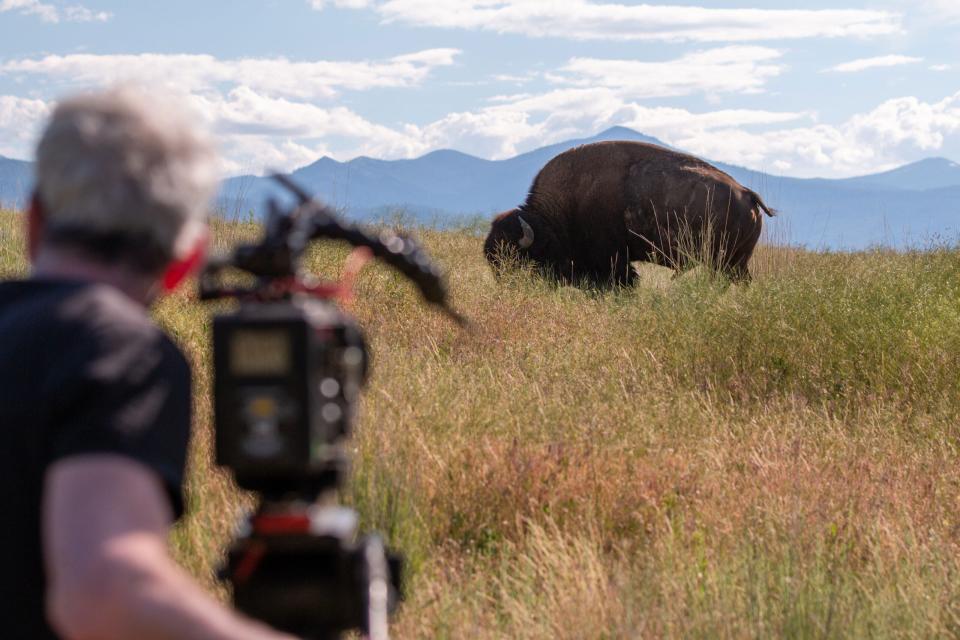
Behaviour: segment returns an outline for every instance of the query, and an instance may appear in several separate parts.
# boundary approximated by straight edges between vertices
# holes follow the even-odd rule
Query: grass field
[[[960,636],[960,249],[947,247],[900,254],[882,250],[840,255],[761,245],[752,265],[753,285],[727,287],[696,270],[674,281],[666,269],[644,267],[638,288],[600,294],[551,285],[521,272],[497,283],[480,254],[481,237],[469,232],[423,232],[420,236],[450,276],[455,305],[474,320],[473,331],[463,332],[420,303],[412,288],[384,267],[369,268],[360,279],[356,312],[367,330],[375,361],[354,443],[355,473],[344,498],[359,510],[366,526],[381,530],[409,558],[408,598],[392,626],[395,638],[918,637]],[[209,463],[210,404],[208,336],[210,312],[186,291],[160,303],[156,316],[186,350],[196,367],[197,417],[189,486],[190,515],[172,537],[178,560],[214,589],[212,574],[244,500]],[[0,275],[24,271],[16,218],[0,215]],[[333,276],[345,251],[337,246],[311,255],[311,269]],[[252,235],[253,226],[217,224],[220,246]]]

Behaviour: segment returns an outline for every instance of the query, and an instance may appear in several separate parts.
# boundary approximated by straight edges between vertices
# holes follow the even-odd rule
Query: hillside
[[[887,172],[856,178],[848,179],[840,182],[855,187],[865,187],[896,188],[907,190],[918,190],[941,189],[960,185],[960,164],[944,158],[929,158]]]
[[[519,272],[496,281],[481,258],[480,240],[469,233],[425,232],[422,240],[450,276],[454,304],[473,319],[473,331],[461,331],[426,307],[395,274],[378,266],[361,274],[356,312],[372,344],[373,368],[356,431],[353,480],[345,495],[360,512],[365,526],[380,529],[408,558],[408,597],[391,630],[395,638],[541,639],[954,637],[960,611],[960,375],[960,251],[820,253],[763,245],[754,258],[752,286],[727,288],[696,271],[674,281],[666,270],[647,266],[636,289],[601,294],[552,285]],[[185,349],[196,370],[196,423],[188,488],[189,515],[173,537],[178,559],[213,590],[213,573],[245,501],[211,466],[209,309],[185,291],[163,301],[155,315]],[[0,278],[23,271],[22,239],[16,215],[0,215]],[[327,247],[310,256],[309,268],[317,273],[336,274],[345,251]],[[214,238],[219,248],[252,236],[253,225],[216,225]]]
[[[4,207],[17,208],[23,207],[29,194],[33,179],[33,167],[32,163],[20,160],[16,160],[0,156],[0,210]]]

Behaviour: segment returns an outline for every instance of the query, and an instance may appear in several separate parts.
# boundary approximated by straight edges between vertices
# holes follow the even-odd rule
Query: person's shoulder
[[[95,328],[101,327],[150,333],[156,331],[144,308],[114,287],[97,283],[83,283],[64,290],[59,304],[63,319],[80,320]]]
[[[87,340],[95,351],[112,354],[111,360],[118,363],[124,361],[129,365],[154,365],[161,364],[179,369],[186,368],[186,361],[180,350],[156,324],[145,308],[117,289],[106,284],[88,283],[64,291],[56,304],[55,314],[58,320],[76,330],[78,339]]]
[[[151,333],[151,323],[144,310],[118,290],[107,285],[78,280],[40,279],[0,282],[0,307],[12,314],[19,311],[21,315],[29,315],[38,321],[46,320],[67,325],[76,330],[81,330],[85,327],[122,329]]]
[[[105,284],[81,281],[29,279],[31,280],[0,282],[0,331],[34,341],[41,340],[48,351],[58,352],[63,359],[103,364],[96,366],[121,376],[119,369],[127,371],[146,370],[159,366],[180,372],[187,367],[186,360],[179,349],[151,318],[147,309],[116,288]]]
[[[134,301],[116,288],[102,284],[92,284],[85,288],[84,292],[63,309],[65,313],[73,315],[75,319],[83,321],[95,335],[115,349],[126,343],[138,351],[148,351],[152,357],[162,359],[169,365],[181,368],[186,366],[186,361],[181,351],[169,337],[154,321],[146,308]]]

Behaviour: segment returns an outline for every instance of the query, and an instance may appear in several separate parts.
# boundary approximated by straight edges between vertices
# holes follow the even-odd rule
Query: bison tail
[[[752,193],[755,201],[755,205],[761,209],[767,215],[771,217],[775,216],[779,213],[776,209],[771,208],[762,200],[758,194]]]

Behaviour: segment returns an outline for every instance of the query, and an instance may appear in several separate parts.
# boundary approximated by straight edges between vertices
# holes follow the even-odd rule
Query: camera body
[[[339,638],[344,631],[360,630],[371,640],[388,640],[387,618],[400,596],[401,559],[387,550],[377,535],[357,537],[357,513],[334,503],[348,468],[346,444],[354,423],[359,392],[366,379],[369,358],[363,335],[357,323],[336,304],[350,298],[357,263],[376,257],[416,284],[424,299],[463,326],[467,321],[449,306],[444,278],[415,241],[384,231],[373,234],[341,220],[332,210],[317,202],[283,175],[273,177],[297,197],[299,205],[285,210],[273,201],[259,242],[237,246],[229,255],[208,261],[198,280],[202,300],[233,299],[241,302],[238,311],[217,316],[213,322],[215,461],[231,472],[238,486],[259,494],[258,506],[241,524],[220,576],[232,586],[234,603],[241,610],[282,630],[310,639]],[[339,282],[317,282],[301,273],[301,260],[312,241],[320,239],[344,241],[355,248]],[[240,288],[227,285],[220,276],[230,269],[256,278],[253,287]]]
[[[357,516],[351,509],[327,503],[346,475],[348,464],[344,445],[352,430],[359,393],[368,373],[368,354],[359,326],[330,301],[301,297],[244,304],[234,313],[219,315],[213,321],[215,434],[216,463],[231,470],[238,486],[259,493],[262,499],[256,512],[244,521],[230,549],[222,574],[232,585],[236,608],[279,629],[311,639],[336,638],[349,629],[363,629],[373,637],[385,638],[387,614],[395,605],[400,589],[401,558],[388,552],[376,535],[357,538]]]
[[[213,326],[216,463],[232,470],[238,486],[274,498],[297,494],[308,497],[337,486],[347,467],[343,441],[350,436],[360,390],[368,371],[368,351],[359,326],[328,300],[297,299],[243,304],[236,313],[216,316]]]

